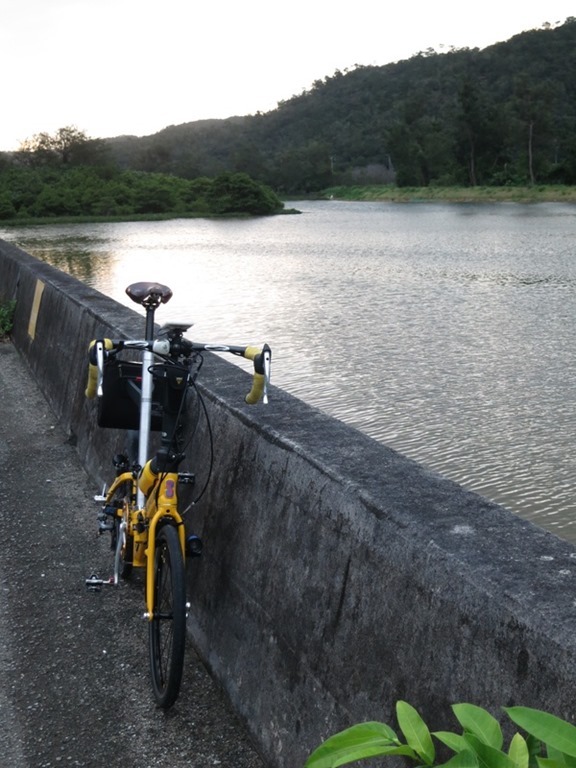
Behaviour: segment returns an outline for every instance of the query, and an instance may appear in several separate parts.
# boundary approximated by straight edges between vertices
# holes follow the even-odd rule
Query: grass
[[[254,218],[255,214],[243,213],[236,213],[218,214],[202,212],[176,212],[137,214],[129,214],[113,216],[89,215],[62,215],[46,217],[17,217],[0,221],[0,226],[5,227],[11,226],[16,227],[30,225],[92,223],[139,222],[164,221],[176,219],[193,218],[227,219],[236,218],[247,219]],[[283,209],[272,215],[287,215],[301,213],[295,209]]]
[[[420,188],[412,187],[397,187],[390,185],[370,185],[368,186],[332,187],[323,191],[322,198],[353,201],[416,202],[432,201],[443,202],[472,203],[514,202],[518,203],[561,202],[576,202],[576,186],[548,185],[538,185],[522,187],[437,187],[433,186]]]
[[[0,302],[0,341],[8,337],[12,330],[14,313],[16,304],[15,300],[11,300],[4,302]]]

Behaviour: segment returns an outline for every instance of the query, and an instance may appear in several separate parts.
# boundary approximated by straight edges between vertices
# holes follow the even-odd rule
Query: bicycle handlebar
[[[254,364],[253,384],[250,391],[245,397],[245,401],[249,404],[256,404],[262,396],[264,404],[268,403],[267,388],[270,379],[271,357],[271,348],[265,343],[262,348],[249,346],[244,349],[243,357],[252,360]]]
[[[96,396],[102,396],[102,384],[105,359],[124,349],[134,349],[152,352],[160,356],[179,356],[189,357],[195,352],[209,351],[216,352],[227,352],[253,361],[254,369],[252,388],[245,398],[245,402],[251,405],[256,404],[262,397],[264,404],[268,403],[267,389],[270,380],[271,366],[271,349],[266,343],[262,346],[235,346],[192,342],[181,337],[175,340],[157,339],[153,341],[141,340],[126,340],[114,341],[110,339],[96,339],[91,342],[89,348],[89,369],[85,396],[90,399]]]

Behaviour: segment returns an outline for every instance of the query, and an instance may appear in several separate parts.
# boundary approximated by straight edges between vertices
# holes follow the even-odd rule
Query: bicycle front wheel
[[[186,627],[185,569],[177,529],[171,525],[164,525],[157,535],[154,562],[154,614],[149,623],[149,644],[151,673],[154,695],[159,706],[166,709],[172,706],[179,693],[183,669]]]

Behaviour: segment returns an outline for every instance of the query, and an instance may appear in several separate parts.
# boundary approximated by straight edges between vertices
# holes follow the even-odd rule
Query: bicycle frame
[[[146,568],[146,609],[145,618],[151,620],[154,610],[153,570],[151,566],[154,561],[157,526],[163,518],[170,517],[170,523],[176,525],[183,557],[185,559],[186,554],[184,521],[178,511],[178,501],[177,488],[179,477],[178,473],[173,472],[163,474],[147,497],[144,505],[129,503],[125,503],[117,514],[120,521],[119,535],[116,544],[113,584],[118,585],[120,578],[119,570],[121,550],[123,545],[122,534],[133,537],[132,566]],[[138,482],[133,472],[129,471],[119,475],[106,494],[105,504],[111,502],[119,489],[126,484],[130,484],[133,496],[137,497]],[[144,530],[138,531],[141,524],[146,526]]]

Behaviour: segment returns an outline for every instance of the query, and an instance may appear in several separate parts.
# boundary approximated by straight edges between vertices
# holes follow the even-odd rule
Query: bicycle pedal
[[[88,591],[93,592],[100,592],[103,586],[114,586],[114,581],[113,577],[109,577],[111,578],[107,580],[100,579],[96,574],[92,574],[89,578],[85,579],[85,585]]]
[[[104,581],[94,574],[92,574],[89,578],[85,579],[85,585],[88,591],[95,592],[101,592]]]
[[[106,485],[104,485],[103,489],[101,494],[98,494],[93,497],[95,502],[104,502],[106,499]]]

